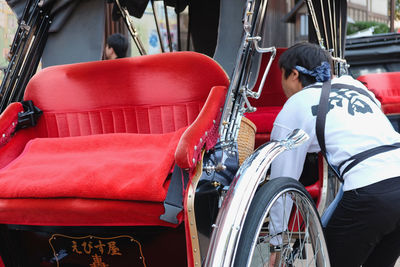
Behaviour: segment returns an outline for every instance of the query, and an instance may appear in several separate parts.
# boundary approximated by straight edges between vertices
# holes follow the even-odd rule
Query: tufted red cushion
[[[37,126],[37,131],[41,133],[45,137],[64,137],[114,133],[127,133],[156,134],[172,132],[189,125],[194,121],[203,106],[205,99],[201,101],[195,101],[187,103],[176,103],[175,105],[157,106],[133,106],[101,108],[83,111],[65,112],[45,112]]]
[[[193,122],[205,101],[211,88],[217,85],[228,86],[229,82],[226,74],[217,63],[207,56],[192,52],[177,52],[146,56],[50,67],[43,70],[33,77],[26,88],[24,99],[33,101],[45,114],[39,123],[38,130],[43,137],[74,136],[100,133],[121,132],[146,133],[163,133],[176,130]]]
[[[389,72],[387,73],[380,73],[368,74],[360,76],[357,79],[363,83],[364,83],[367,88],[373,92],[382,105],[382,109],[385,114],[396,114],[400,113],[400,72]]]

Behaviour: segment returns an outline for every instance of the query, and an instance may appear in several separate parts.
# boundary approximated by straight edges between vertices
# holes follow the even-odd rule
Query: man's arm
[[[282,153],[273,160],[271,167],[271,179],[279,177],[289,177],[293,178],[297,180],[299,179],[303,169],[304,163],[308,150],[308,141],[304,144],[294,149],[286,151]],[[271,140],[282,140],[287,138],[287,136],[294,130],[274,123],[274,127],[271,133]]]
[[[283,152],[272,162],[271,171],[271,180],[280,177],[290,177],[299,180],[303,168],[305,159],[308,149],[307,143],[294,149]],[[278,199],[276,203],[271,207],[270,216],[271,221],[269,227],[270,234],[272,238],[270,242],[274,246],[278,246],[282,244],[282,236],[279,234],[286,230],[291,210],[293,204],[290,198],[287,197]],[[271,140],[284,140],[293,130],[275,123],[271,135]]]

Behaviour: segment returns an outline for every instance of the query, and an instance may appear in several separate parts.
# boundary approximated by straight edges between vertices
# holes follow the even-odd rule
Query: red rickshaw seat
[[[364,83],[367,88],[374,93],[377,98],[381,103],[383,112],[386,114],[400,114],[400,72],[389,72],[385,73],[376,73],[363,75],[356,78],[363,83]]]
[[[49,67],[41,71],[32,78],[27,87],[24,98],[31,101],[44,112],[35,127],[20,130],[11,136],[19,112],[23,110],[20,103],[12,103],[0,117],[0,129],[6,134],[0,150],[0,223],[12,224],[69,226],[86,225],[98,226],[133,225],[154,225],[175,226],[158,219],[164,211],[162,204],[167,192],[169,183],[168,175],[175,163],[186,169],[194,168],[200,153],[194,151],[194,146],[211,146],[216,140],[218,121],[229,81],[227,76],[217,63],[203,55],[191,52],[180,52],[132,58]],[[209,138],[202,138],[207,130]]]

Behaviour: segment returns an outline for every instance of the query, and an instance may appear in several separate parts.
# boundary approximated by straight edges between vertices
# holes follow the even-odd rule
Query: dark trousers
[[[364,187],[358,189],[345,192],[325,230],[326,238],[332,267],[358,267],[362,265],[364,267],[385,267],[394,266],[396,261],[400,255],[400,177],[395,177]]]

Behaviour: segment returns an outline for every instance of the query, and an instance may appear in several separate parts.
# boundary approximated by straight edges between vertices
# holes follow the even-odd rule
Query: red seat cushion
[[[258,107],[256,112],[246,114],[246,117],[252,121],[256,125],[257,129],[255,140],[255,146],[256,148],[266,142],[270,140],[270,136],[273,126],[276,117],[281,110],[283,106],[268,106],[264,107]]]
[[[30,141],[21,155],[7,166],[0,171],[0,198],[5,199],[54,198],[52,199],[67,198],[100,199],[147,202],[157,202],[161,205],[165,198],[168,188],[169,182],[167,178],[174,163],[174,153],[179,140],[185,129],[185,127],[175,132],[166,134],[143,135],[139,134],[111,134],[61,138],[38,138]],[[48,217],[54,213],[50,208],[42,207],[47,209]],[[0,222],[6,222],[9,218],[2,217],[0,212]],[[148,211],[140,209],[134,212],[144,213]],[[97,216],[98,224],[102,224],[101,217]],[[33,221],[41,221],[40,216]],[[80,222],[75,220],[75,224]]]
[[[258,134],[259,133],[270,133],[272,130],[275,119],[278,114],[282,109],[282,106],[270,106],[266,107],[257,107],[257,111],[253,113],[249,113],[245,116],[249,119],[256,125]]]
[[[39,138],[29,141],[21,155],[7,166],[0,171],[0,198],[44,198],[77,197],[83,198],[148,201],[162,202],[165,198],[167,189],[166,178],[174,163],[174,153],[179,140],[185,128],[176,132],[165,134],[144,135],[138,134],[111,134],[61,138]]]
[[[15,199],[0,199],[0,204],[1,212],[0,223],[7,224],[55,226],[137,226],[135,225],[145,226],[152,225],[176,227],[176,225],[159,220],[160,215],[164,213],[164,208],[161,203],[153,202],[144,202],[113,200],[92,199],[72,198],[42,198],[38,199],[28,198],[19,198]],[[177,218],[182,221],[182,214]]]
[[[357,79],[363,83],[364,83],[367,88],[373,92],[382,105],[382,109],[385,114],[396,114],[400,113],[400,72],[390,72],[388,73],[380,73],[368,74],[360,76]]]

